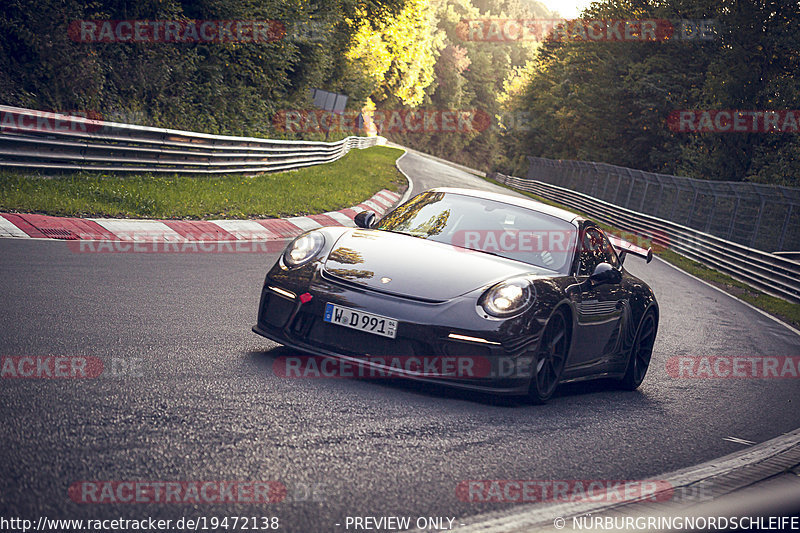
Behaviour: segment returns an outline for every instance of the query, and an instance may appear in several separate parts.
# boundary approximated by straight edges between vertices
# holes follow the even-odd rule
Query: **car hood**
[[[534,266],[479,252],[406,235],[375,230],[351,230],[343,235],[336,243],[324,263],[324,270],[327,275],[383,292],[402,296],[434,301],[444,301],[512,276],[527,273],[543,273]]]

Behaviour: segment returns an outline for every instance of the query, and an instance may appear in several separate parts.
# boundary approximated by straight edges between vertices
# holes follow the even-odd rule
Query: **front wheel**
[[[537,358],[529,388],[529,396],[532,402],[538,404],[545,403],[554,393],[561,378],[565,364],[569,346],[568,330],[565,315],[561,312],[556,312],[549,319],[543,331],[537,354]]]
[[[648,311],[641,323],[637,331],[633,346],[632,346],[625,374],[620,383],[621,388],[627,390],[634,390],[638,388],[643,381],[650,364],[652,353],[657,331],[657,325],[654,311]]]

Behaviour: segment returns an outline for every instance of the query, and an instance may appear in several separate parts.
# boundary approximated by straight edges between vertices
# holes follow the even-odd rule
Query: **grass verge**
[[[293,171],[252,176],[232,175],[213,176],[201,175],[162,175],[156,174],[130,175],[95,172],[83,172],[49,176],[33,176],[15,171],[0,171],[0,211],[34,213],[63,216],[180,219],[226,218],[235,219],[279,217],[319,213],[349,207],[368,198],[381,189],[397,190],[407,184],[395,165],[396,160],[403,150],[380,146],[362,150],[355,149],[337,161]]]
[[[657,246],[652,248],[659,257],[684,271],[693,275],[780,319],[796,328],[800,328],[800,304],[791,303],[783,299],[765,293],[727,275],[677,253],[672,250]],[[593,219],[590,215],[568,207],[526,191],[516,189],[489,178],[484,178],[489,182],[514,191],[546,204],[570,211],[586,218]],[[614,234],[624,236],[631,233],[597,222],[603,229]],[[639,238],[636,243],[643,246],[651,246],[648,240]]]

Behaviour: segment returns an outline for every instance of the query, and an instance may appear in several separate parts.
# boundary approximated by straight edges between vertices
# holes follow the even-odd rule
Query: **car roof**
[[[578,223],[584,219],[580,216],[566,210],[548,205],[533,199],[523,198],[508,195],[473,189],[444,187],[439,187],[424,192],[439,192],[457,194],[478,198],[487,199],[520,207],[543,213],[571,223]]]

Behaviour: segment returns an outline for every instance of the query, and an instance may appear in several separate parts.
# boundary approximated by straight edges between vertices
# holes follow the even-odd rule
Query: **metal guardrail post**
[[[732,211],[730,223],[727,236],[728,241],[733,239],[733,234],[736,220],[741,198],[739,194],[739,191],[735,191],[736,196],[736,200],[733,211]]]
[[[662,176],[658,173],[656,176],[658,183],[659,188],[656,199],[653,203],[656,207],[651,214],[658,216],[659,215],[658,211],[658,207],[663,203],[664,199],[664,184],[662,180]]]
[[[618,198],[620,190],[620,188],[622,180],[622,176],[621,174],[617,174],[617,178],[618,178],[617,184],[614,195],[613,200],[614,203],[618,203]]]
[[[606,174],[602,174],[599,170],[596,163],[592,163],[592,167],[599,180],[601,175],[602,175],[603,179],[603,192],[601,196],[603,198],[607,198],[607,193],[609,181],[609,176]]]
[[[675,214],[677,207],[679,203],[681,190],[677,183],[677,179],[674,175],[672,181],[675,188],[675,195],[669,217],[666,217],[670,220],[675,220]]]
[[[713,193],[712,198],[712,207],[705,226],[705,232],[708,233],[710,232],[711,224],[714,219],[716,210],[717,199],[717,195]]]
[[[649,180],[645,182],[645,188],[643,192],[642,199],[639,206],[639,210],[640,212],[644,210],[644,206],[647,195],[648,188],[650,183]]]
[[[787,214],[786,214],[780,236],[778,246],[778,250],[782,250],[785,242],[785,237],[788,230],[789,224],[793,210],[793,204],[788,204]]]
[[[754,226],[753,230],[753,234],[750,241],[750,246],[754,247],[757,240],[758,233],[760,229],[760,227],[762,216],[765,206],[765,200],[763,196],[759,193],[760,199],[760,206]]]
[[[692,220],[692,216],[694,212],[697,200],[699,193],[697,189],[693,183],[689,182],[693,189],[694,195],[691,206],[687,213],[685,225],[691,227],[692,227],[691,220]]]
[[[635,179],[633,173],[631,169],[625,169],[627,174],[630,179],[630,183],[628,188],[628,192],[625,203],[622,205],[625,207],[630,207],[631,199],[635,184]]]

